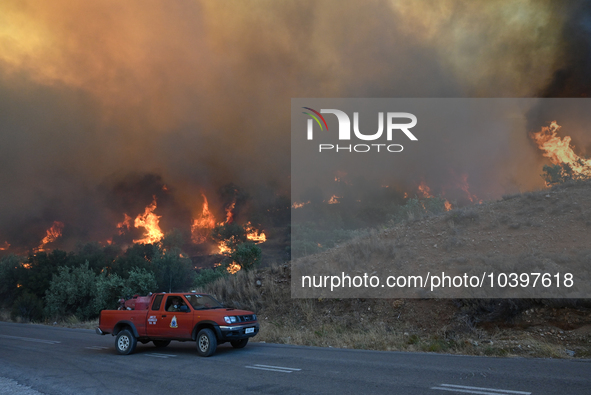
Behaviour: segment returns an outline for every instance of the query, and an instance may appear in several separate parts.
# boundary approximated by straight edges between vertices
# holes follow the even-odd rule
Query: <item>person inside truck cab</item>
[[[189,311],[188,307],[187,307],[180,297],[172,297],[168,299],[166,311],[173,312],[185,312]]]

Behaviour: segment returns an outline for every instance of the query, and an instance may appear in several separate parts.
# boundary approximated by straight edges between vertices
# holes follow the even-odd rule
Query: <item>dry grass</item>
[[[257,313],[261,324],[261,331],[253,341],[286,344],[357,349],[438,352],[472,355],[571,358],[574,349],[577,357],[588,357],[591,352],[591,330],[576,338],[571,336],[569,341],[557,337],[560,332],[547,325],[549,321],[558,320],[562,310],[550,306],[536,308],[536,320],[524,322],[518,320],[508,325],[504,320],[483,325],[476,324],[466,313],[466,307],[452,300],[380,299],[292,299],[290,292],[291,271],[289,265],[277,265],[272,267],[249,272],[240,272],[235,276],[221,279],[202,290],[212,294],[228,306],[253,310]],[[589,313],[581,313],[576,327],[589,321]],[[549,315],[548,311],[554,311],[554,316]],[[578,310],[574,309],[568,314],[573,314]]]

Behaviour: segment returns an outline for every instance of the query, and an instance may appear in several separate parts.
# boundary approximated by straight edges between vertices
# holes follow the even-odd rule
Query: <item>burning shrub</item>
[[[260,247],[251,242],[247,242],[238,245],[231,255],[231,259],[236,263],[243,269],[247,271],[253,268],[259,264],[261,259],[262,252]]]

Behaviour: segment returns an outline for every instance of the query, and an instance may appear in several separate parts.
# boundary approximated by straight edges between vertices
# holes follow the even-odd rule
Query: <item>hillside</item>
[[[326,299],[291,299],[291,266],[283,265],[250,272],[241,272],[210,285],[207,290],[228,304],[253,309],[258,313],[263,326],[258,341],[338,347],[390,350],[417,350],[475,354],[568,357],[591,357],[591,302],[587,299],[465,299],[461,294],[454,299]],[[327,267],[346,258],[353,262],[373,254],[390,256],[389,264],[408,262],[427,265],[433,261],[466,263],[477,262],[508,262],[515,268],[542,262],[548,267],[558,267],[565,264],[591,267],[591,182],[561,184],[550,189],[507,196],[497,202],[487,202],[434,216],[412,218],[394,227],[373,233],[368,237],[351,240],[326,252],[305,258],[311,263]]]

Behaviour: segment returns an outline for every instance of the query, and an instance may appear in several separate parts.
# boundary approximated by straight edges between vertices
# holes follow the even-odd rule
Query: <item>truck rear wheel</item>
[[[154,340],[153,342],[155,346],[156,347],[161,348],[165,347],[169,345],[171,341],[169,340]]]
[[[244,348],[247,344],[249,339],[247,338],[244,339],[231,341],[231,344],[234,348],[239,349]]]
[[[197,336],[196,342],[197,344],[197,351],[199,355],[204,357],[208,357],[214,354],[216,350],[217,346],[217,339],[213,331],[209,328],[205,328],[200,330]]]
[[[116,337],[115,345],[118,353],[123,355],[127,355],[133,353],[135,349],[137,344],[137,340],[133,334],[128,330],[126,329],[119,332]]]

